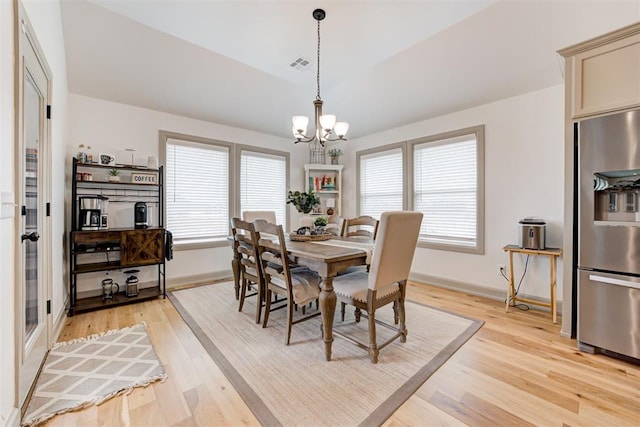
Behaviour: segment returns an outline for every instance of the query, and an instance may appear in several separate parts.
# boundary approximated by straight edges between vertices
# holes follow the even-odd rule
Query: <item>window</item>
[[[403,159],[404,149],[399,145],[397,148],[384,147],[382,151],[378,150],[370,150],[358,154],[357,164],[359,168],[358,179],[359,184],[358,209],[359,215],[368,215],[380,220],[381,212],[403,210],[404,193],[403,188],[404,184]]]
[[[424,217],[420,233],[419,246],[437,249],[484,254],[484,125],[357,152],[357,191],[358,215],[369,215],[379,219],[383,211],[409,209],[424,212]]]
[[[278,223],[286,225],[287,215],[286,195],[289,179],[289,153],[164,131],[160,131],[161,160],[165,168],[165,196],[166,228],[172,232],[176,249],[194,249],[228,245],[227,238],[230,233],[230,217],[239,216],[246,210],[275,210]]]
[[[425,213],[420,232],[420,241],[425,247],[442,248],[478,253],[483,253],[483,145],[483,126],[434,136],[412,142],[413,186],[413,209]]]
[[[256,151],[246,148],[240,148],[240,211],[266,210],[275,211],[277,224],[286,224],[286,205],[288,158],[287,154],[274,154]]]
[[[167,138],[165,149],[166,183],[166,227],[172,232],[176,243],[188,241],[195,242],[226,238],[229,233],[230,209],[230,187],[229,183],[230,171],[230,144],[207,141],[200,139],[200,141]]]

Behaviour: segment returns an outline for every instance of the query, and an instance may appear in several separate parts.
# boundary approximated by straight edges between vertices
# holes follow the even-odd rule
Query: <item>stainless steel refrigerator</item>
[[[579,164],[578,305],[577,333],[580,349],[584,351],[604,351],[640,359],[640,211],[638,202],[640,194],[640,110],[636,110],[583,121],[579,125],[579,139],[578,148]]]

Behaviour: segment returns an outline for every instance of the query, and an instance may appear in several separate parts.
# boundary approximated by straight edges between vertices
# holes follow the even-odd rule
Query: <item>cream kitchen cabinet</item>
[[[571,101],[570,105],[571,109],[570,114],[572,119],[579,119],[633,108],[640,107],[640,23],[638,23],[570,47],[560,50],[559,53],[566,58],[565,67],[567,90],[567,96]]]

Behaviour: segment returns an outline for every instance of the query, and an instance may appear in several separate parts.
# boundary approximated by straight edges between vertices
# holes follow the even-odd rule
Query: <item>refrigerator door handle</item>
[[[593,275],[589,275],[589,279],[593,281],[605,283],[615,285],[638,289],[640,289],[640,283],[624,280],[607,277],[591,274]]]

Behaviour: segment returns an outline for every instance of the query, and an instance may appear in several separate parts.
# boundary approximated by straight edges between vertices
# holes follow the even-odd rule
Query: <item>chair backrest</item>
[[[373,255],[369,275],[369,289],[375,290],[384,286],[407,279],[409,274],[418,238],[423,215],[421,212],[404,211],[384,212],[381,217],[378,235],[374,245]]]
[[[276,215],[275,211],[244,211],[242,214],[243,220],[247,222],[253,222],[257,220],[261,219],[273,224],[276,224],[277,220],[276,219]]]
[[[340,235],[343,237],[351,237],[360,236],[369,237],[374,239],[376,238],[379,225],[379,221],[371,216],[359,216],[361,217],[343,219],[342,224],[342,229]],[[362,226],[370,227],[370,229],[363,229]],[[358,227],[354,230],[351,230],[352,227]]]
[[[231,218],[231,226],[233,238],[233,249],[239,255],[240,269],[243,274],[248,275],[257,282],[262,280],[262,269],[258,243],[259,239],[259,235],[256,231],[254,225],[250,222],[244,221],[238,218]]]
[[[257,242],[260,255],[262,269],[267,283],[271,280],[271,277],[278,277],[285,282],[289,293],[289,297],[292,297],[291,292],[290,268],[289,265],[285,239],[282,225],[276,225],[260,218],[253,223],[255,229],[259,236]],[[263,237],[268,235],[270,237]]]

